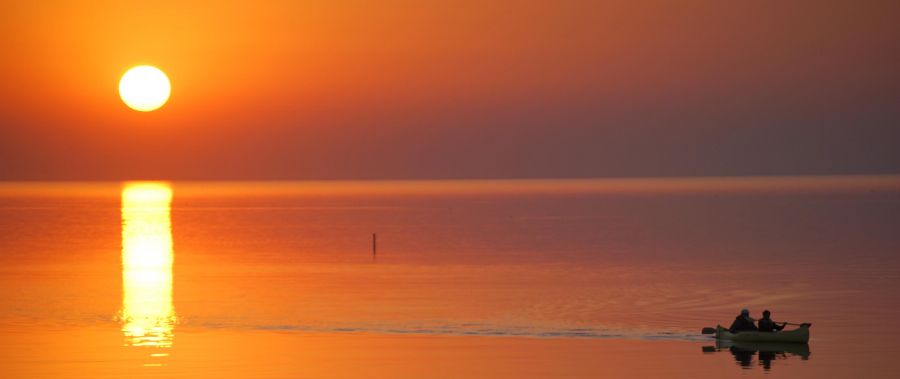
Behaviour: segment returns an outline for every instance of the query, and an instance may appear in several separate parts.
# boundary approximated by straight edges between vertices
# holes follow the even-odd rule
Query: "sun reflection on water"
[[[172,346],[174,325],[176,320],[172,299],[173,279],[172,275],[173,255],[170,210],[172,191],[167,183],[126,183],[122,191],[122,250],[123,302],[121,311],[119,316],[127,345],[168,348]]]

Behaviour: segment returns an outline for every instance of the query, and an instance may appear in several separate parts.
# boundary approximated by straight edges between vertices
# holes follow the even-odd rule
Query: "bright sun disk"
[[[123,75],[119,83],[119,93],[121,98],[126,105],[131,108],[138,111],[145,112],[156,110],[166,103],[170,95],[171,88],[169,80],[165,73],[155,67],[146,65],[132,67]]]

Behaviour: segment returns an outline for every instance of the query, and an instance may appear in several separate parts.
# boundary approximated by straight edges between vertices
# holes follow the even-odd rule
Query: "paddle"
[[[717,330],[716,328],[706,327],[704,327],[701,332],[703,334],[715,334]],[[799,323],[801,324],[795,323],[785,322],[784,324],[804,327],[811,327],[812,323]]]

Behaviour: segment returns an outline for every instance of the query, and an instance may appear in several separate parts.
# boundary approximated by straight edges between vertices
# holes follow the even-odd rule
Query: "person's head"
[[[771,313],[769,310],[764,310],[762,314],[764,319],[765,318],[768,319],[770,317]]]
[[[745,308],[746,309],[742,309],[740,313],[742,315],[740,316],[749,317],[749,310]]]

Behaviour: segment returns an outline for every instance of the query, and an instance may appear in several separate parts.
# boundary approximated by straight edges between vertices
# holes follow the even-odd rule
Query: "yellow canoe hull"
[[[788,331],[774,332],[745,331],[736,333],[732,333],[721,326],[717,326],[716,339],[721,340],[725,340],[747,342],[764,342],[787,343],[808,343],[809,339],[809,326],[801,326],[796,329]]]

